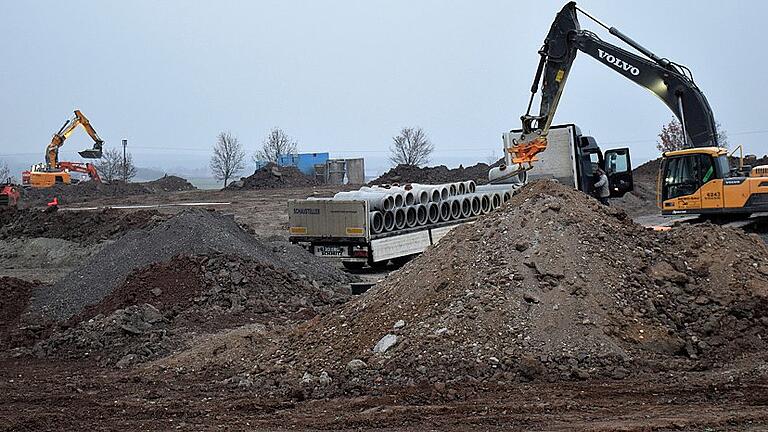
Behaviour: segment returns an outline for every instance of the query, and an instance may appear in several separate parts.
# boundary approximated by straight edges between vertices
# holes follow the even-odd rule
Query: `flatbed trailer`
[[[472,217],[376,234],[370,229],[369,210],[367,201],[350,201],[323,199],[306,199],[288,201],[289,225],[289,241],[302,246],[317,257],[340,259],[344,266],[350,269],[358,269],[367,264],[374,268],[384,266],[390,261],[397,263],[404,262],[435,244],[455,227],[467,223],[472,223],[476,218]]]

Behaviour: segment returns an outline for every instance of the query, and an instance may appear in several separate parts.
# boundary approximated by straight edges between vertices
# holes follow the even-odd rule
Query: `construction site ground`
[[[768,423],[768,365],[762,339],[768,326],[766,246],[735,230],[703,226],[704,238],[691,242],[697,228],[687,228],[682,235],[644,234],[630,219],[656,226],[647,198],[629,198],[628,216],[558,189],[533,191],[517,204],[531,211],[520,230],[537,237],[529,242],[509,230],[519,222],[498,216],[449,236],[446,243],[400,269],[343,273],[339,263],[321,263],[287,246],[287,199],[329,195],[352,187],[321,186],[277,189],[199,190],[88,199],[70,205],[64,202],[60,211],[99,215],[81,221],[97,228],[55,231],[45,219],[14,223],[0,231],[0,327],[0,431],[83,430],[468,430],[637,431],[766,430]],[[212,239],[221,229],[223,254],[199,248],[146,267],[140,256],[124,258],[123,243],[149,249],[162,247],[135,232],[175,235],[173,230],[212,229]],[[97,300],[94,306],[54,303],[56,286],[78,286],[68,273],[81,271],[85,278],[107,277],[82,268],[84,264],[105,262],[113,256],[131,264],[116,287],[85,293]],[[538,242],[548,238],[577,238],[590,228],[601,231],[595,244],[575,242],[561,248],[545,248]],[[589,290],[600,286],[602,277],[624,281],[605,303]],[[397,337],[398,343],[386,354],[361,354],[388,332]],[[487,326],[499,326],[499,334],[479,337],[477,345],[461,344],[453,358],[446,350],[456,342],[488,330]],[[360,296],[350,296],[343,287],[360,278],[381,285]],[[561,331],[562,352],[538,343],[543,334]],[[57,324],[20,322],[37,306],[41,317],[57,315]],[[538,327],[526,319],[557,316],[556,328]],[[713,262],[702,255],[709,246],[724,247]],[[496,247],[505,243],[504,251],[485,258],[473,255]],[[431,363],[418,355],[439,349],[442,357]],[[230,214],[254,243],[226,223]],[[501,327],[530,337],[505,339]],[[667,292],[692,301],[658,301]],[[502,354],[482,354],[497,344],[506,346]],[[708,315],[721,317],[717,330],[712,330]],[[572,283],[571,266],[584,262]],[[476,294],[484,283],[494,285],[487,294]],[[619,256],[611,251],[636,247],[634,252]],[[632,265],[623,273],[611,259]],[[656,250],[664,244],[684,251]],[[728,295],[712,291],[719,282]],[[736,254],[748,268],[737,268]],[[508,316],[505,300],[515,307]],[[245,247],[251,255],[236,254]]]

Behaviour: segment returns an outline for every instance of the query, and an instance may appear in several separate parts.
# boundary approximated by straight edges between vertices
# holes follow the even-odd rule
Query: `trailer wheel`
[[[363,268],[365,264],[364,262],[348,261],[342,261],[342,264],[346,269],[351,270],[359,270]]]

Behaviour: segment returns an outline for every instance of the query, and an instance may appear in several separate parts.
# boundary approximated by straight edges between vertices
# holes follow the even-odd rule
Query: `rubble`
[[[181,254],[191,255],[216,253],[229,254],[251,259],[293,272],[299,277],[326,287],[346,285],[355,278],[327,265],[298,246],[288,245],[284,247],[259,241],[239,227],[232,218],[213,212],[202,210],[187,210],[147,230],[132,231],[125,235],[117,242],[106,244],[98,253],[86,260],[72,272],[56,282],[50,290],[37,292],[30,308],[31,312],[45,319],[56,321],[63,320],[77,314],[87,305],[97,303],[125,281],[129,273],[156,263],[161,263]]]
[[[268,189],[294,187],[303,187],[319,185],[319,183],[316,179],[301,172],[298,168],[291,166],[282,167],[270,162],[269,164],[257,170],[250,176],[241,178],[239,181],[232,182],[226,189],[232,190],[245,189]]]
[[[435,246],[359,298],[324,316],[258,345],[242,366],[263,394],[295,394],[295,383],[306,373],[328,372],[332,384],[299,389],[307,397],[375,393],[381,389],[434,383],[447,388],[531,380],[621,379],[643,371],[696,370],[718,367],[748,353],[759,353],[767,347],[763,336],[768,328],[768,277],[758,271],[768,263],[766,246],[756,236],[712,225],[685,226],[668,232],[653,232],[633,223],[622,210],[604,206],[583,194],[550,181],[528,184],[505,208],[473,223],[456,228]],[[410,324],[394,330],[392,323],[402,320]],[[365,363],[367,368],[349,366],[354,359]]]

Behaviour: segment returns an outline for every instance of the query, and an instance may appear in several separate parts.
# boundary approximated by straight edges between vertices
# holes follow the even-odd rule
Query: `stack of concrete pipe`
[[[423,184],[387,185],[363,187],[355,191],[337,193],[331,200],[358,201],[367,201],[370,211],[370,228],[373,234],[377,234],[422,226],[427,226],[455,220],[466,219],[491,212],[505,203],[510,199],[519,185],[515,184],[493,185],[476,185],[474,181],[459,182],[433,185]]]

